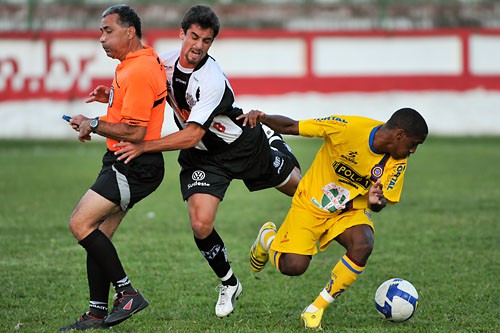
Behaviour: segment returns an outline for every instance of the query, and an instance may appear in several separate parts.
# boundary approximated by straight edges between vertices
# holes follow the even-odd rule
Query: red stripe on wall
[[[471,35],[491,36],[500,38],[500,29],[478,30],[456,29],[448,30],[403,31],[349,31],[345,32],[319,31],[249,30],[223,30],[217,39],[248,38],[273,39],[299,38],[304,40],[306,46],[305,69],[305,76],[289,78],[271,76],[263,77],[229,77],[237,95],[276,95],[297,92],[317,92],[324,93],[347,92],[418,91],[464,91],[478,88],[482,89],[500,91],[500,72],[493,75],[474,75],[471,71],[470,42]],[[370,38],[393,37],[441,37],[444,36],[458,37],[460,41],[462,63],[461,72],[457,75],[369,75],[316,77],[313,72],[313,43],[315,38],[322,37]],[[22,61],[15,56],[3,56],[0,52],[0,101],[8,101],[47,98],[63,100],[86,97],[89,91],[81,91],[75,81],[63,89],[56,91],[48,91],[44,77],[20,77]],[[87,40],[92,39],[98,44],[99,34],[95,31],[66,31],[64,32],[0,32],[0,41],[44,42],[46,58],[50,59],[43,70],[50,73],[54,60],[69,73],[70,59],[51,56],[53,39]],[[155,31],[144,33],[144,38],[151,46],[159,39],[178,38],[178,30]],[[112,75],[108,78],[89,78],[93,87],[99,84],[109,85],[112,80]],[[83,68],[91,67],[90,62],[88,66],[79,65]],[[91,60],[80,59],[79,62]]]
[[[276,95],[297,92],[297,93],[312,92],[326,93],[339,92],[372,92],[395,91],[464,91],[473,89],[500,90],[500,76],[484,77],[432,76],[424,76],[420,77],[412,76],[396,76],[390,77],[386,76],[376,77],[371,76],[369,77],[346,77],[324,78],[314,78],[307,80],[299,78],[234,78],[230,79],[233,88],[239,95]]]

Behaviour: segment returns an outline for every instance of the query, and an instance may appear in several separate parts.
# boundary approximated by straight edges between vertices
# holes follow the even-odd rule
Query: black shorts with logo
[[[162,153],[149,153],[140,155],[127,164],[117,160],[113,152],[108,150],[104,155],[102,159],[102,168],[95,182],[90,188],[104,197],[120,206],[123,211],[132,208],[134,204],[138,202],[156,190],[163,180],[164,174],[164,162]]]
[[[222,200],[228,187],[233,179],[242,179],[249,191],[255,191],[280,185],[288,179],[295,165],[290,156],[270,147],[266,136],[259,125],[252,129],[246,128],[244,132],[235,142],[231,144],[228,150],[218,153],[214,153],[193,148],[181,151],[178,160],[181,167],[180,180],[181,190],[184,200],[196,193],[212,194]]]

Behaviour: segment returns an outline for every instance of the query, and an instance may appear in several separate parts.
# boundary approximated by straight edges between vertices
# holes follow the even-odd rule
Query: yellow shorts
[[[291,253],[307,255],[313,255],[318,252],[317,245],[319,242],[319,251],[325,251],[333,240],[347,229],[356,225],[369,225],[374,231],[374,226],[371,217],[370,212],[362,209],[356,209],[340,214],[335,214],[327,218],[314,216],[310,211],[292,207],[288,213],[283,223],[280,227],[271,246],[272,250],[283,253]]]

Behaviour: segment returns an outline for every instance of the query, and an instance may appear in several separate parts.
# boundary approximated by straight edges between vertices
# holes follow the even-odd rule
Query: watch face
[[[90,124],[90,128],[94,130],[96,129],[99,123],[100,122],[96,119],[93,119]]]

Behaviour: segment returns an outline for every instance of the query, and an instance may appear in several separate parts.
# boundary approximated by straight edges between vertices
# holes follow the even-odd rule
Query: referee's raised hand
[[[104,103],[108,103],[109,99],[110,92],[110,88],[103,85],[98,85],[94,90],[89,93],[89,97],[85,100],[85,103],[89,103],[97,101],[98,102]]]

